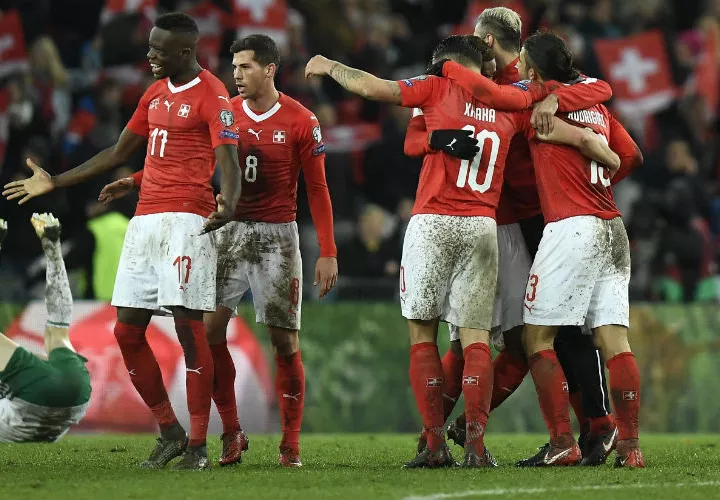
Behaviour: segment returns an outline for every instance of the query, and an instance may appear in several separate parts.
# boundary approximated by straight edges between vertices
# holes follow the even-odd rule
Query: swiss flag
[[[27,68],[27,57],[24,39],[20,17],[16,10],[11,10],[3,14],[4,13],[0,12],[0,78],[4,78],[16,72],[23,70]]]
[[[0,168],[3,164],[9,135],[9,119],[8,115],[9,93],[7,89],[0,89]]]
[[[612,86],[617,108],[623,116],[643,116],[665,108],[676,98],[677,90],[672,80],[669,62],[662,34],[658,31],[650,31],[629,37],[618,39],[597,39],[594,47],[604,75]]]
[[[104,24],[117,14],[124,13],[135,13],[142,12],[150,19],[154,19],[155,17],[158,0],[105,0],[105,5],[101,15],[101,22]]]
[[[720,98],[720,55],[718,52],[718,46],[720,46],[720,34],[717,25],[709,22],[703,31],[703,48],[699,58],[695,66],[696,90],[704,99],[713,116],[717,115]]]
[[[288,9],[286,0],[232,0],[233,8],[233,23],[237,28],[237,37],[241,38],[254,33],[261,33],[269,36],[281,47],[287,43],[286,27],[288,20]]]
[[[222,43],[224,31],[230,22],[229,15],[222,9],[216,5],[210,0],[203,0],[195,5],[190,9],[185,12],[196,21],[200,33],[200,37],[198,43],[198,58],[202,66],[214,72],[217,68],[219,55]]]

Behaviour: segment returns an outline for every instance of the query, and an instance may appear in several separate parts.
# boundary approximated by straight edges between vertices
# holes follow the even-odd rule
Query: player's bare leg
[[[232,316],[232,310],[223,306],[217,306],[216,311],[203,315],[209,344],[213,359],[214,371],[214,384],[212,397],[222,421],[223,431],[221,437],[222,445],[222,452],[218,462],[222,466],[242,463],[242,453],[248,449],[249,440],[240,426],[235,393],[235,366],[227,345],[227,327]]]
[[[463,348],[465,363],[462,380],[462,390],[465,401],[466,428],[465,453],[461,466],[474,468],[483,467],[493,467],[497,465],[492,457],[487,453],[484,443],[484,438],[490,407],[493,384],[493,371],[492,358],[489,343],[490,336],[488,330],[465,328],[460,328],[460,338]]]
[[[523,333],[523,343],[528,356],[529,368],[535,384],[542,413],[550,434],[550,444],[531,458],[518,462],[517,466],[549,466],[572,465],[579,463],[582,457],[571,428],[569,410],[569,399],[566,380],[553,346],[558,327],[526,324]]]
[[[282,424],[282,439],[280,445],[279,464],[285,467],[301,467],[299,440],[303,414],[305,390],[305,375],[301,355],[298,331],[274,326],[267,326],[273,348],[277,367],[275,386],[279,404]]]
[[[139,465],[143,468],[162,468],[185,451],[188,441],[187,434],[177,420],[164,385],[159,365],[145,337],[146,328],[152,316],[152,311],[133,308],[117,307],[117,320],[114,332],[132,383],[145,403],[150,408],[158,423],[160,430],[160,435],[154,448],[147,459]]]
[[[431,467],[432,468],[454,466],[455,462],[452,458],[444,437],[443,400],[443,370],[436,343],[439,319],[430,320],[408,320],[410,341],[410,363],[409,374],[418,409],[422,417],[424,430],[427,440],[425,448],[411,461],[405,464],[405,468]]]
[[[213,387],[213,360],[207,338],[202,311],[188,309],[176,305],[172,310],[174,318],[176,332],[184,354],[186,369],[187,402],[190,415],[190,434],[187,448],[183,454],[182,460],[174,466],[174,470],[198,470],[210,467],[210,463],[207,456],[207,447],[206,442]]]
[[[639,445],[640,376],[635,358],[629,346],[627,335],[627,327],[618,325],[604,325],[593,330],[596,343],[608,367],[610,391],[615,411],[615,415],[618,434],[616,467],[643,468],[645,464]]]

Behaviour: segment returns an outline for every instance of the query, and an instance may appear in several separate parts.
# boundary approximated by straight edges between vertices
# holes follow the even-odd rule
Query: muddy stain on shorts
[[[611,261],[615,270],[619,272],[626,272],[630,267],[630,254],[628,238],[624,224],[621,218],[618,217],[609,221],[611,235],[612,237],[612,248]]]
[[[291,328],[290,321],[290,317],[293,313],[292,286],[293,279],[298,277],[293,275],[293,268],[292,263],[295,255],[296,249],[294,245],[279,239],[272,244],[271,252],[281,254],[281,262],[279,272],[269,274],[274,275],[272,286],[266,305],[264,312],[265,320],[267,325],[285,328]]]

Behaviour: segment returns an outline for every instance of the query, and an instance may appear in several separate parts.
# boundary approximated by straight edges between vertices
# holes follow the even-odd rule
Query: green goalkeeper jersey
[[[54,349],[50,354],[48,360],[42,360],[19,346],[14,352],[5,369],[0,372],[0,442],[56,441],[65,434],[70,426],[78,423],[87,411],[91,391],[89,374],[85,366],[86,359],[70,350],[65,348]]]

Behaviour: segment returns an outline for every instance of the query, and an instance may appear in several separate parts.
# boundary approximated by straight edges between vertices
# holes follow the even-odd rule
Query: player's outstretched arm
[[[544,86],[533,82],[525,82],[509,85],[499,85],[486,77],[467,68],[453,61],[446,61],[442,67],[442,75],[455,81],[466,90],[471,93],[478,99],[487,105],[495,109],[509,111],[519,111],[530,107],[533,103],[546,97],[547,91]]]
[[[222,144],[215,147],[214,150],[217,163],[221,171],[221,180],[220,193],[217,197],[217,207],[216,211],[212,212],[205,224],[203,233],[218,229],[232,220],[234,216],[235,209],[241,194],[241,182],[239,174],[240,169],[238,160],[237,147],[229,144]]]
[[[62,347],[75,351],[69,339],[68,333],[72,314],[73,301],[68,278],[63,259],[60,238],[61,226],[59,220],[49,213],[38,214],[34,213],[31,218],[31,222],[41,243],[46,259],[46,282],[45,299],[48,316],[45,332],[45,347],[48,354],[54,349]]]
[[[554,119],[553,133],[542,135],[537,134],[536,137],[541,141],[572,146],[578,149],[580,153],[589,158],[603,164],[608,167],[612,175],[617,171],[620,165],[620,159],[616,153],[609,147],[603,136],[596,134],[590,129],[586,129],[571,125],[556,117]]]
[[[381,79],[371,74],[345,65],[335,61],[316,54],[306,65],[305,74],[306,78],[328,75],[341,85],[345,89],[366,99],[386,102],[400,105],[402,101],[400,87],[398,82]]]
[[[641,150],[624,127],[615,118],[611,116],[610,121],[610,138],[609,145],[611,149],[617,153],[620,159],[620,166],[617,172],[611,179],[612,185],[616,184],[631,174],[643,164],[644,159]]]
[[[146,138],[132,132],[126,127],[121,134],[116,144],[100,152],[81,165],[59,175],[51,176],[43,169],[28,158],[26,163],[33,173],[31,177],[23,180],[11,182],[5,185],[5,189],[2,194],[9,200],[20,198],[19,204],[23,204],[33,198],[47,193],[56,188],[61,188],[71,186],[87,180],[122,164],[128,160],[131,154],[144,144]]]
[[[552,119],[556,112],[571,112],[586,109],[609,100],[612,96],[612,89],[607,82],[593,78],[584,78],[570,86],[556,81],[550,81],[546,83],[546,88],[553,92],[540,102],[535,103],[531,117],[531,125],[541,134],[547,134],[552,131],[552,127],[554,123]]]

